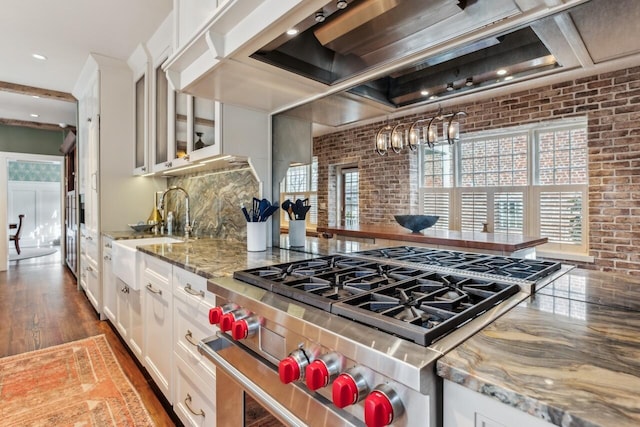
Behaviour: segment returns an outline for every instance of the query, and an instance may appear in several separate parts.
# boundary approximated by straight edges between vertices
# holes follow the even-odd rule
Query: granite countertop
[[[398,225],[367,225],[362,224],[354,226],[337,226],[317,227],[318,232],[342,235],[350,237],[386,239],[426,244],[485,250],[512,252],[541,245],[547,242],[547,238],[519,236],[510,234],[509,235],[493,233],[471,232],[463,232],[447,230],[436,230],[428,229],[418,233],[413,233]]]
[[[184,269],[208,278],[232,276],[235,271],[242,270],[292,261],[297,261],[337,253],[345,253],[368,249],[376,246],[374,245],[330,239],[307,237],[305,247],[288,248],[288,238],[284,235],[280,240],[281,246],[270,248],[261,252],[248,252],[246,243],[234,241],[210,238],[190,239],[184,242],[145,245],[137,246],[140,251],[154,256]],[[118,239],[121,234],[110,232],[103,235]],[[158,237],[156,234],[145,237]]]
[[[440,359],[437,364],[438,375],[559,426],[640,426],[640,284],[640,280],[607,273],[582,270],[573,270],[539,291],[477,334]]]

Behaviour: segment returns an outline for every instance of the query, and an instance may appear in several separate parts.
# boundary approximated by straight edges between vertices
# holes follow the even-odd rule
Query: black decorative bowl
[[[128,224],[131,228],[137,232],[147,232],[151,230],[151,228],[153,228],[155,224],[148,224],[144,223],[140,224]]]
[[[403,227],[409,229],[414,233],[418,233],[424,229],[428,228],[434,225],[438,220],[440,216],[420,215],[394,215],[395,220]]]

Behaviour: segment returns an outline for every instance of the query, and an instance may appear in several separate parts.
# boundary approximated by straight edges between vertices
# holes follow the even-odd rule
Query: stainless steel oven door
[[[284,384],[280,381],[276,366],[248,348],[232,340],[220,332],[217,335],[203,340],[199,343],[198,350],[216,365],[216,427],[232,427],[257,425],[266,426],[284,425],[291,426],[363,426],[363,423],[351,415],[335,407],[326,398],[293,384]],[[256,423],[258,417],[261,421]]]

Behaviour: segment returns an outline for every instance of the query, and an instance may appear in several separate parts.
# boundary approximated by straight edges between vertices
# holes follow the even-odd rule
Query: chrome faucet
[[[165,190],[162,194],[160,198],[158,209],[163,211],[163,217],[165,222],[167,217],[166,206],[164,200],[167,193],[174,190],[178,190],[183,192],[185,196],[185,217],[184,236],[187,240],[192,229],[192,225],[190,221],[189,196],[187,192],[184,188],[176,186],[172,186]],[[165,227],[166,223],[162,225]]]

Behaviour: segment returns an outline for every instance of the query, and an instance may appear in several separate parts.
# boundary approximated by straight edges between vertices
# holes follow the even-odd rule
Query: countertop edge
[[[317,232],[336,234],[349,237],[366,238],[375,238],[404,241],[409,242],[431,244],[462,248],[480,249],[496,251],[513,252],[534,247],[548,242],[548,238],[529,238],[518,243],[504,243],[486,242],[461,238],[448,238],[435,236],[431,236],[421,233],[397,233],[388,231],[364,230],[353,230],[341,227],[317,227]]]
[[[439,359],[436,364],[436,374],[442,378],[462,386],[476,392],[535,417],[552,424],[559,426],[569,425],[573,426],[590,427],[595,425],[585,420],[583,420],[566,410],[545,403],[537,399],[532,397],[501,386],[498,386],[466,371],[454,367],[446,363],[446,354],[445,357]],[[571,422],[567,424],[567,420],[571,420]]]

